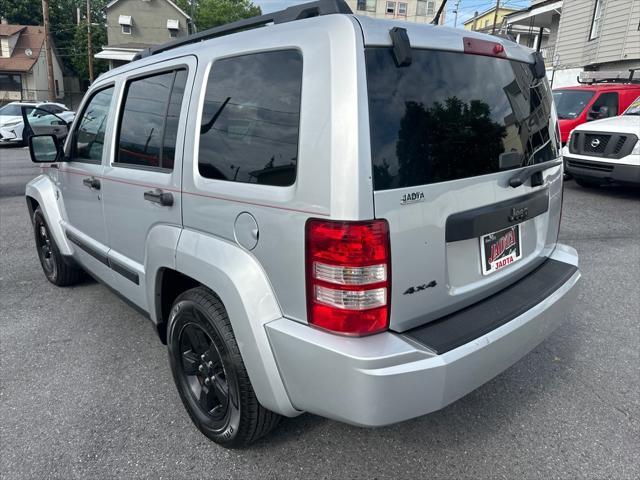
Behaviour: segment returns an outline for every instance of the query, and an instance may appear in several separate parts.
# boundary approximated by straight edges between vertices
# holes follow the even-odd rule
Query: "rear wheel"
[[[34,213],[33,221],[36,247],[41,265],[46,278],[52,283],[58,286],[68,286],[77,283],[81,279],[83,274],[82,270],[73,267],[65,262],[54,239],[51,235],[43,213],[40,207],[37,207]]]
[[[167,339],[171,369],[180,396],[193,422],[203,434],[220,445],[231,448],[248,445],[267,433],[278,424],[280,416],[266,409],[259,404],[246,370],[226,312],[220,300],[209,290],[204,287],[198,287],[181,294],[175,301],[170,314]]]

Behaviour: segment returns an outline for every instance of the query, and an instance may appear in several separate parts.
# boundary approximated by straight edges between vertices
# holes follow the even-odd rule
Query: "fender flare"
[[[184,229],[180,237],[176,254],[176,270],[194,279],[211,289],[220,298],[226,309],[247,371],[257,397],[263,406],[277,413],[287,416],[296,416],[303,412],[294,408],[287,394],[274,357],[266,332],[265,325],[270,322],[282,318],[282,313],[267,277],[259,262],[248,252],[237,245],[226,240],[189,229]]]
[[[27,183],[25,191],[25,196],[27,200],[30,198],[36,201],[40,207],[47,223],[50,233],[53,237],[60,252],[64,256],[71,256],[73,251],[64,233],[62,223],[64,219],[64,215],[56,194],[58,190],[56,186],[49,176],[45,175],[40,175]]]

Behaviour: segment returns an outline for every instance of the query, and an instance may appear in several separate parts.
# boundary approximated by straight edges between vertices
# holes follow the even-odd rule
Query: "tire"
[[[590,180],[582,178],[575,177],[575,182],[579,185],[585,188],[596,188],[601,186],[602,185],[599,181]]]
[[[170,365],[180,397],[192,421],[205,436],[224,447],[235,448],[246,446],[268,433],[279,423],[280,415],[265,409],[258,401],[248,376],[226,311],[218,297],[205,287],[197,287],[183,293],[175,300],[169,316],[167,341]]]
[[[83,278],[83,271],[66,263],[58,248],[54,238],[50,235],[50,231],[40,207],[36,207],[33,216],[34,233],[36,246],[39,259],[44,273],[47,279],[56,286],[69,286],[77,283]]]

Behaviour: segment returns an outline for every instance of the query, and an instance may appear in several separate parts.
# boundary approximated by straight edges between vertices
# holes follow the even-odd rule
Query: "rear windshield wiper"
[[[520,186],[528,179],[533,175],[537,173],[562,164],[562,159],[557,159],[548,161],[538,164],[528,166],[518,171],[518,173],[509,179],[509,184],[512,188],[516,188]]]

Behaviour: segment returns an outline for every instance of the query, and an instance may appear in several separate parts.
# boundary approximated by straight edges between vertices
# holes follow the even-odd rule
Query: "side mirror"
[[[46,134],[42,135],[37,135],[29,137],[28,141],[30,154],[32,162],[37,163],[49,163],[59,161],[62,156],[61,148],[55,135]]]

